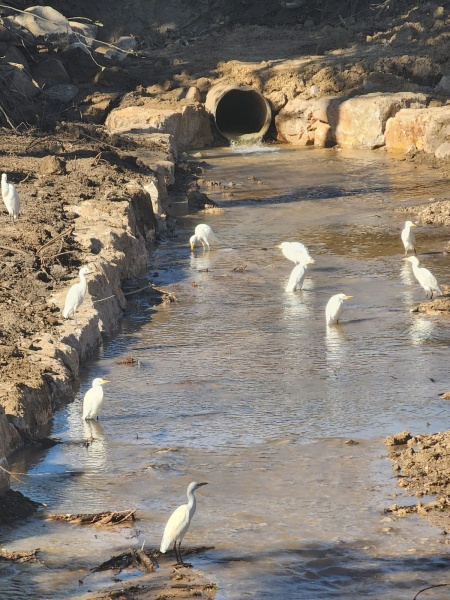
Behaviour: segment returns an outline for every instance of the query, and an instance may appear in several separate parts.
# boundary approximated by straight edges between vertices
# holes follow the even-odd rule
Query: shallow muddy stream
[[[203,152],[206,179],[223,182],[207,192],[226,209],[223,214],[185,216],[178,221],[176,238],[162,241],[151,254],[149,280],[175,293],[178,302],[151,310],[137,299],[117,335],[85,369],[79,396],[55,415],[51,432],[66,442],[47,451],[21,453],[12,470],[31,473],[13,487],[46,504],[48,511],[61,513],[136,508],[139,518],[134,527],[111,531],[47,522],[42,515],[3,532],[2,545],[10,549],[41,548],[43,564],[0,566],[1,599],[86,598],[89,591],[111,583],[113,574],[87,574],[90,568],[131,546],[158,547],[167,516],[184,501],[187,484],[193,480],[210,482],[197,492],[197,512],[185,544],[214,546],[191,561],[219,585],[218,600],[258,599],[412,599],[421,588],[448,581],[449,546],[441,532],[415,517],[395,521],[383,514],[384,507],[415,501],[401,496],[382,438],[405,428],[417,433],[449,428],[448,405],[437,396],[449,388],[448,362],[450,322],[409,312],[425,297],[403,258],[400,230],[407,216],[396,209],[448,194],[448,183],[439,180],[439,174],[377,153],[269,149],[265,152],[239,152],[224,148]],[[441,254],[448,237],[443,229],[423,226],[416,229],[419,256],[442,284],[450,283],[450,258]],[[293,266],[274,245],[284,241],[304,241],[315,259],[301,292],[287,293],[283,290]],[[82,396],[97,375],[110,379],[100,423],[83,424],[81,417]],[[198,248],[190,255],[188,240],[198,222],[208,222],[220,238],[221,246],[207,254]],[[339,327],[325,328],[324,309],[330,296],[342,291],[354,297],[348,300]],[[450,597],[445,587],[421,594],[420,600]],[[126,354],[138,361],[134,367],[116,364]],[[184,206],[174,204],[173,210],[182,215]],[[118,579],[130,579],[134,573],[121,573]],[[94,440],[88,447],[81,442],[92,436]]]

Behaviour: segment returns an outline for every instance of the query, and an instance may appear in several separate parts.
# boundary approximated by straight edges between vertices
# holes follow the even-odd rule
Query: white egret
[[[3,173],[1,177],[1,191],[3,200],[9,215],[14,223],[20,212],[20,200],[19,195],[16,189],[13,184],[7,181],[7,174]]]
[[[443,291],[439,286],[435,277],[429,270],[423,267],[419,267],[419,260],[416,256],[413,256],[402,259],[408,261],[412,264],[413,273],[419,283],[425,291],[427,299],[430,292],[431,296],[430,299],[432,299],[435,291],[442,295],[443,295]]]
[[[308,260],[313,263],[315,262],[310,255],[308,249],[303,243],[299,242],[283,242],[275,248],[281,248],[283,254],[287,259],[292,261],[296,264],[304,263]]]
[[[110,381],[102,378],[95,378],[92,383],[92,387],[85,394],[83,402],[83,419],[86,420],[97,419],[103,405],[104,396],[103,385]]]
[[[200,224],[195,227],[194,234],[190,239],[190,243],[191,251],[194,251],[195,244],[199,241],[202,245],[204,250],[210,250],[210,244],[215,243],[220,243],[217,237],[210,226],[206,224]]]
[[[326,306],[326,324],[329,326],[335,324],[337,324],[342,313],[344,301],[353,297],[354,296],[346,295],[342,293],[331,296]]]
[[[87,288],[87,281],[85,276],[92,272],[88,267],[82,267],[79,271],[79,275],[80,281],[77,283],[71,286],[67,293],[64,308],[62,312],[63,319],[67,319],[72,312],[76,325],[76,311],[83,302]]]
[[[290,275],[288,283],[285,289],[286,292],[291,292],[297,290],[301,290],[306,274],[309,264],[315,263],[313,259],[308,259],[303,263],[297,264],[292,271]]]
[[[404,228],[401,233],[401,237],[405,250],[405,257],[409,251],[413,251],[417,255],[415,244],[415,236],[414,232],[411,228],[417,225],[409,220],[405,222]]]
[[[166,524],[160,548],[161,553],[165,553],[172,544],[175,552],[177,563],[184,565],[181,555],[181,544],[184,537],[189,528],[192,519],[195,513],[196,507],[196,499],[194,493],[198,488],[207,484],[207,482],[191,482],[187,489],[188,503],[180,506],[173,512]]]

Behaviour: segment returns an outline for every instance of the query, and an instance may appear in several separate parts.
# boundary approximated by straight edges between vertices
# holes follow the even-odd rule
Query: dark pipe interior
[[[216,107],[215,118],[217,127],[226,137],[260,132],[266,122],[267,112],[267,106],[261,95],[254,91],[231,90],[225,94]]]

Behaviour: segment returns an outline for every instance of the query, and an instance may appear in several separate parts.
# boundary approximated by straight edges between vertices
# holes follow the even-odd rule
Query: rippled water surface
[[[3,546],[20,549],[40,547],[45,565],[0,566],[0,598],[84,598],[88,591],[111,582],[112,573],[85,576],[89,568],[132,545],[158,546],[167,515],[184,500],[187,483],[196,479],[210,482],[198,492],[198,511],[185,543],[215,546],[192,561],[219,585],[218,600],[251,597],[258,599],[412,599],[421,588],[445,582],[450,549],[438,530],[415,518],[387,521],[382,509],[393,503],[412,502],[401,497],[381,438],[404,428],[418,433],[449,428],[448,407],[437,394],[448,389],[449,322],[409,312],[425,296],[402,257],[400,230],[406,216],[395,209],[447,194],[447,184],[435,173],[379,154],[311,150],[276,150],[257,153],[217,149],[203,153],[205,178],[222,183],[207,190],[226,209],[223,214],[179,216],[176,237],[162,240],[151,254],[149,280],[175,294],[178,302],[152,309],[141,299],[135,299],[118,335],[85,370],[79,396],[55,416],[51,432],[66,442],[49,450],[19,455],[12,468],[31,473],[14,487],[47,504],[51,512],[92,512],[105,509],[137,508],[139,520],[134,528],[112,531],[79,528],[35,518],[3,533]],[[447,238],[442,228],[417,227],[418,250],[422,261],[442,283],[450,282],[450,259],[441,253]],[[284,241],[303,240],[315,259],[301,292],[284,292],[292,266],[274,246]],[[82,396],[96,375],[111,379],[100,423],[81,422]],[[187,242],[196,223],[208,221],[222,241],[219,248],[206,254],[199,247],[192,256]],[[326,329],[323,310],[330,296],[341,291],[351,295],[339,326]],[[423,598],[445,598],[449,595],[440,588],[422,594]],[[135,367],[116,364],[126,354],[138,361]],[[182,215],[186,207],[174,202],[172,212]]]

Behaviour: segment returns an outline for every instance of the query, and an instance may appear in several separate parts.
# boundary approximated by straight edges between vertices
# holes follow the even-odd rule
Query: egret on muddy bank
[[[64,319],[70,318],[69,317],[72,313],[76,324],[76,311],[83,302],[87,288],[87,283],[86,276],[92,272],[88,267],[82,267],[79,271],[79,275],[80,281],[77,283],[71,286],[67,293],[64,307],[62,311],[62,315]]]
[[[181,554],[181,544],[184,537],[189,528],[192,519],[195,513],[196,507],[196,499],[194,493],[198,488],[207,484],[209,482],[191,482],[187,489],[188,503],[180,506],[172,513],[166,525],[160,547],[160,552],[165,553],[173,543],[177,564],[184,565]]]
[[[210,250],[210,244],[218,243],[219,241],[217,237],[210,226],[206,224],[200,224],[195,227],[194,234],[190,239],[190,243],[191,251],[194,251],[195,244],[199,242],[202,244],[204,250]]]
[[[296,264],[305,263],[308,259],[311,265],[314,261],[309,253],[308,249],[303,243],[299,242],[283,242],[275,247],[281,249],[283,254],[287,259],[292,261]]]
[[[103,385],[110,381],[102,378],[95,378],[92,383],[92,387],[85,394],[83,402],[83,419],[88,420],[97,418],[102,408],[104,397]]]
[[[314,263],[314,259],[307,259],[304,263],[297,264],[293,269],[290,275],[288,283],[285,289],[286,292],[291,292],[297,290],[301,290],[303,285],[307,270],[310,264]]]
[[[353,297],[353,296],[341,293],[332,296],[329,300],[326,306],[326,322],[327,326],[337,324],[342,313],[344,305],[344,301]]]
[[[3,173],[1,177],[1,191],[3,200],[9,215],[13,223],[14,223],[20,212],[20,200],[19,195],[14,185],[7,181],[7,174]]]
[[[416,224],[408,220],[405,223],[404,228],[401,233],[401,237],[405,250],[405,257],[408,253],[408,251],[413,251],[417,255],[415,244],[415,233],[411,228],[416,226]]]
[[[402,259],[411,263],[414,275],[419,283],[425,291],[427,299],[429,293],[431,294],[430,299],[433,299],[433,293],[436,292],[443,296],[443,291],[439,286],[435,277],[428,269],[419,266],[419,259],[415,256],[405,257],[406,258]]]

